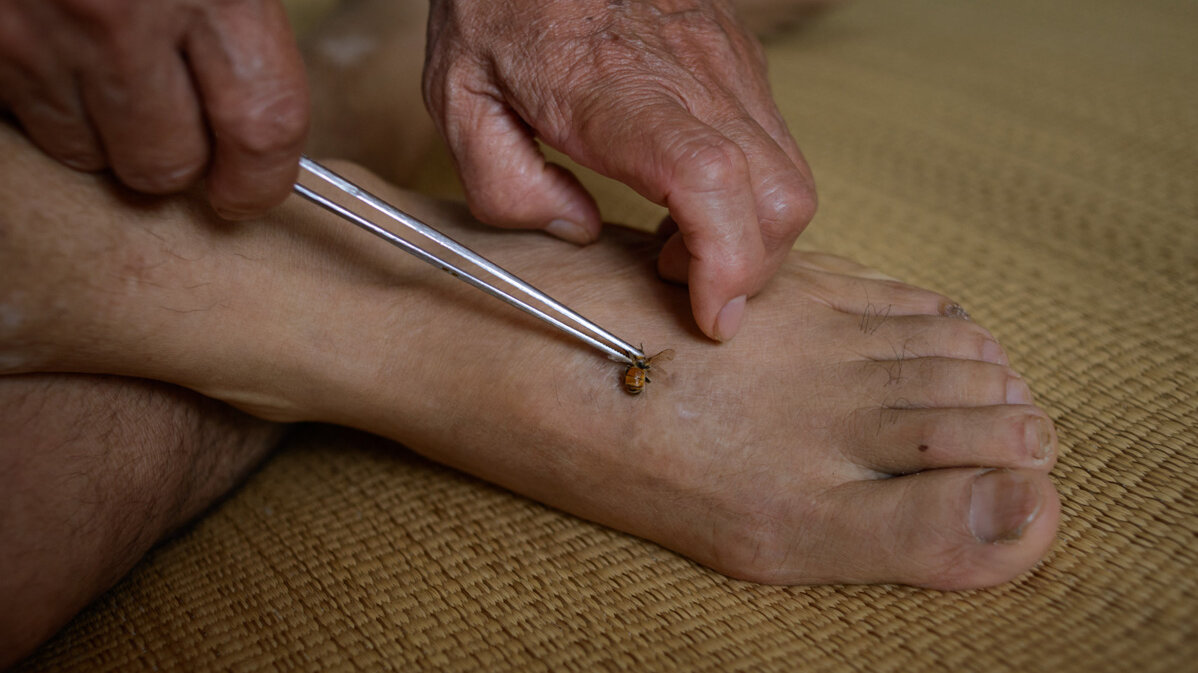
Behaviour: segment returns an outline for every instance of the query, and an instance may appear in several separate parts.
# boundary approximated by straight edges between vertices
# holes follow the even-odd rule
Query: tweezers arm
[[[425,223],[378,198],[320,164],[305,156],[300,161],[300,176],[294,188],[296,193],[418,258],[495,297],[530,314],[604,352],[616,360],[630,364],[645,357],[643,352],[570,309],[543,292]],[[355,210],[352,205],[362,205],[408,231],[419,235],[425,243],[434,246],[431,250],[414,243]],[[334,187],[334,196],[347,195],[352,203],[323,194],[317,187],[321,184]],[[501,281],[507,288],[497,287],[491,279]],[[452,256],[453,262],[440,255]],[[475,267],[475,272],[463,267]],[[544,308],[539,308],[532,303],[538,303]]]

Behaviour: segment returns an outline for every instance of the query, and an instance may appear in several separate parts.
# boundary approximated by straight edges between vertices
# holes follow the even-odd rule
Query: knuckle
[[[944,588],[961,588],[975,586],[979,572],[976,556],[973,552],[976,542],[963,526],[955,535],[933,538],[933,545],[925,550],[922,558],[914,560],[914,578],[923,584],[928,584]]]
[[[693,49],[698,45],[711,49],[728,50],[730,40],[729,23],[726,19],[702,8],[691,8],[665,13],[661,16],[661,36],[676,50]]]
[[[994,351],[1001,354],[1002,350],[997,340],[986,330],[971,322],[956,320],[947,322],[957,325],[965,325],[975,327],[968,331],[967,341],[970,345],[970,354],[979,361],[988,361]],[[1004,358],[999,362],[1005,362]]]
[[[482,222],[496,226],[513,227],[534,226],[533,208],[535,195],[512,180],[483,179],[467,185],[467,204],[473,216]]]
[[[1012,368],[1006,366],[987,363],[977,363],[985,370],[984,378],[993,400],[997,400],[997,404],[1003,404],[1008,399],[1009,387],[1013,382],[1020,380],[1017,374]]]
[[[740,147],[726,137],[709,137],[685,142],[677,148],[673,154],[674,173],[679,186],[689,191],[706,192],[723,190],[734,184],[742,183],[747,179],[749,172],[747,159]]]
[[[765,187],[765,197],[759,207],[759,218],[763,231],[763,235],[773,243],[790,241],[808,226],[814,217],[818,205],[814,189],[806,179],[794,168],[780,175]]]
[[[269,95],[220,115],[216,115],[216,132],[219,139],[227,141],[242,153],[256,158],[271,157],[298,151],[308,130],[309,121],[304,93],[297,88]]]
[[[945,320],[935,317],[933,341],[936,345],[930,347],[928,354],[931,355],[942,352],[953,353],[972,361],[1003,365],[1006,361],[996,339],[986,330],[975,323],[961,320]]]

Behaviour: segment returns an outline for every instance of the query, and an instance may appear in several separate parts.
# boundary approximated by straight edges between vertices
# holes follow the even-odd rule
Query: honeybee
[[[655,363],[666,362],[673,359],[675,353],[672,349],[668,349],[646,358],[637,358],[627,368],[624,375],[624,388],[628,394],[637,395],[643,392],[647,383],[652,382],[647,373]]]

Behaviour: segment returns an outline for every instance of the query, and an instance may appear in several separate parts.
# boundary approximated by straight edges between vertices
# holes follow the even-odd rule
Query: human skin
[[[816,206],[812,177],[770,96],[760,45],[738,21],[730,0],[649,0],[638,3],[432,0],[424,97],[455,158],[475,217],[499,226],[540,228],[580,244],[594,239],[601,225],[595,203],[569,171],[546,162],[533,139],[537,138],[668,207],[677,228],[662,250],[659,269],[666,277],[690,282],[693,315],[701,330],[715,340],[731,339],[743,319],[747,297],[762,289],[813,214]],[[74,0],[6,0],[0,4],[0,108],[11,111],[42,150],[77,169],[111,168],[126,185],[148,193],[172,193],[188,188],[203,178],[212,205],[227,219],[253,216],[283,201],[293,184],[308,122],[308,94],[300,56],[278,0],[164,0],[157,2]]]
[[[394,255],[307,206],[293,204],[269,217],[234,226],[213,218],[199,193],[171,199],[146,199],[53,165],[0,123],[0,238],[0,393],[0,604],[28,606],[23,611],[0,611],[0,669],[25,654],[132,567],[151,545],[222,495],[271,449],[286,425],[263,421],[172,384],[114,376],[36,373],[50,371],[110,372],[176,381],[275,420],[328,420],[380,432],[439,459],[590,518],[645,536],[735,576],[774,582],[897,581],[945,588],[1001,582],[1031,565],[1051,542],[1059,507],[1046,473],[1056,456],[1053,428],[1007,371],[936,354],[1005,362],[1000,349],[943,297],[894,284],[846,260],[809,254],[787,258],[778,287],[767,290],[746,336],[716,349],[693,327],[684,289],[662,285],[651,271],[659,241],[614,229],[598,244],[574,252],[534,235],[486,234],[460,209],[388,187],[349,167],[381,193],[487,252],[619,332],[679,351],[639,399],[619,391],[621,369],[474,292]],[[402,152],[427,126],[406,123],[375,151],[402,174],[419,154]],[[415,79],[407,58],[376,63],[376,78]],[[973,493],[1008,498],[989,519],[968,511]],[[355,119],[370,122],[412,110],[374,100]],[[326,131],[312,138],[328,153],[347,147]],[[1014,404],[999,404],[996,379],[1011,385]],[[350,324],[379,339],[365,341],[343,330]],[[335,120],[348,110],[325,110]]]
[[[0,671],[8,667],[58,630],[65,622],[131,570],[144,554],[166,535],[195,518],[225,494],[276,445],[286,426],[253,418],[222,403],[166,383],[120,377],[65,374],[0,375],[0,605]]]
[[[4,373],[106,373],[165,381],[194,390],[269,420],[336,422],[396,439],[415,451],[569,512],[660,543],[728,575],[770,583],[895,582],[948,589],[988,586],[1030,569],[1052,542],[1060,507],[1047,473],[1057,454],[1053,427],[992,337],[947,297],[890,280],[844,259],[808,253],[791,255],[738,340],[716,346],[686,316],[687,292],[655,280],[653,238],[616,228],[597,244],[580,249],[539,235],[481,228],[458,207],[392,188],[351,166],[337,166],[372,190],[466,242],[605,326],[643,341],[648,351],[672,347],[677,355],[638,398],[621,391],[622,366],[302,202],[289,202],[267,217],[233,225],[213,218],[196,198],[136,199],[100,179],[60,169],[8,130],[0,144],[17,165],[2,184],[6,210],[5,306]],[[19,197],[35,188],[68,197],[33,211]],[[66,236],[86,225],[92,236]]]
[[[579,243],[595,239],[600,227],[599,212],[581,184],[565,168],[547,163],[533,140],[535,136],[583,165],[627,184],[649,200],[667,206],[676,229],[662,248],[658,267],[665,277],[689,283],[694,318],[702,331],[716,340],[734,337],[743,318],[746,298],[762,290],[816,211],[813,177],[769,92],[764,54],[756,40],[737,20],[732,3],[725,0],[658,0],[630,3],[584,0],[580,2],[433,0],[430,4],[428,58],[424,88],[425,100],[455,159],[472,213],[482,221],[498,225],[542,228]]]
[[[144,193],[172,193],[188,188],[203,178],[212,205],[228,218],[258,213],[281,202],[290,193],[308,126],[308,94],[302,60],[279,0],[154,0],[5,0],[0,3],[0,110],[9,110],[43,151],[76,169],[88,171],[110,168],[122,182]]]

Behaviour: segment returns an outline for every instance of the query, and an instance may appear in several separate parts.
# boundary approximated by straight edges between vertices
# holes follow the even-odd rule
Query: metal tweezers
[[[491,295],[534,316],[598,349],[618,361],[631,365],[646,359],[642,350],[617,337],[516,276],[416,218],[389,204],[315,161],[305,156],[300,159],[300,175],[294,187],[296,193],[422,260]],[[412,234],[421,244],[403,238],[359,211],[361,207]],[[319,189],[321,185],[334,188],[333,196],[328,196]]]

